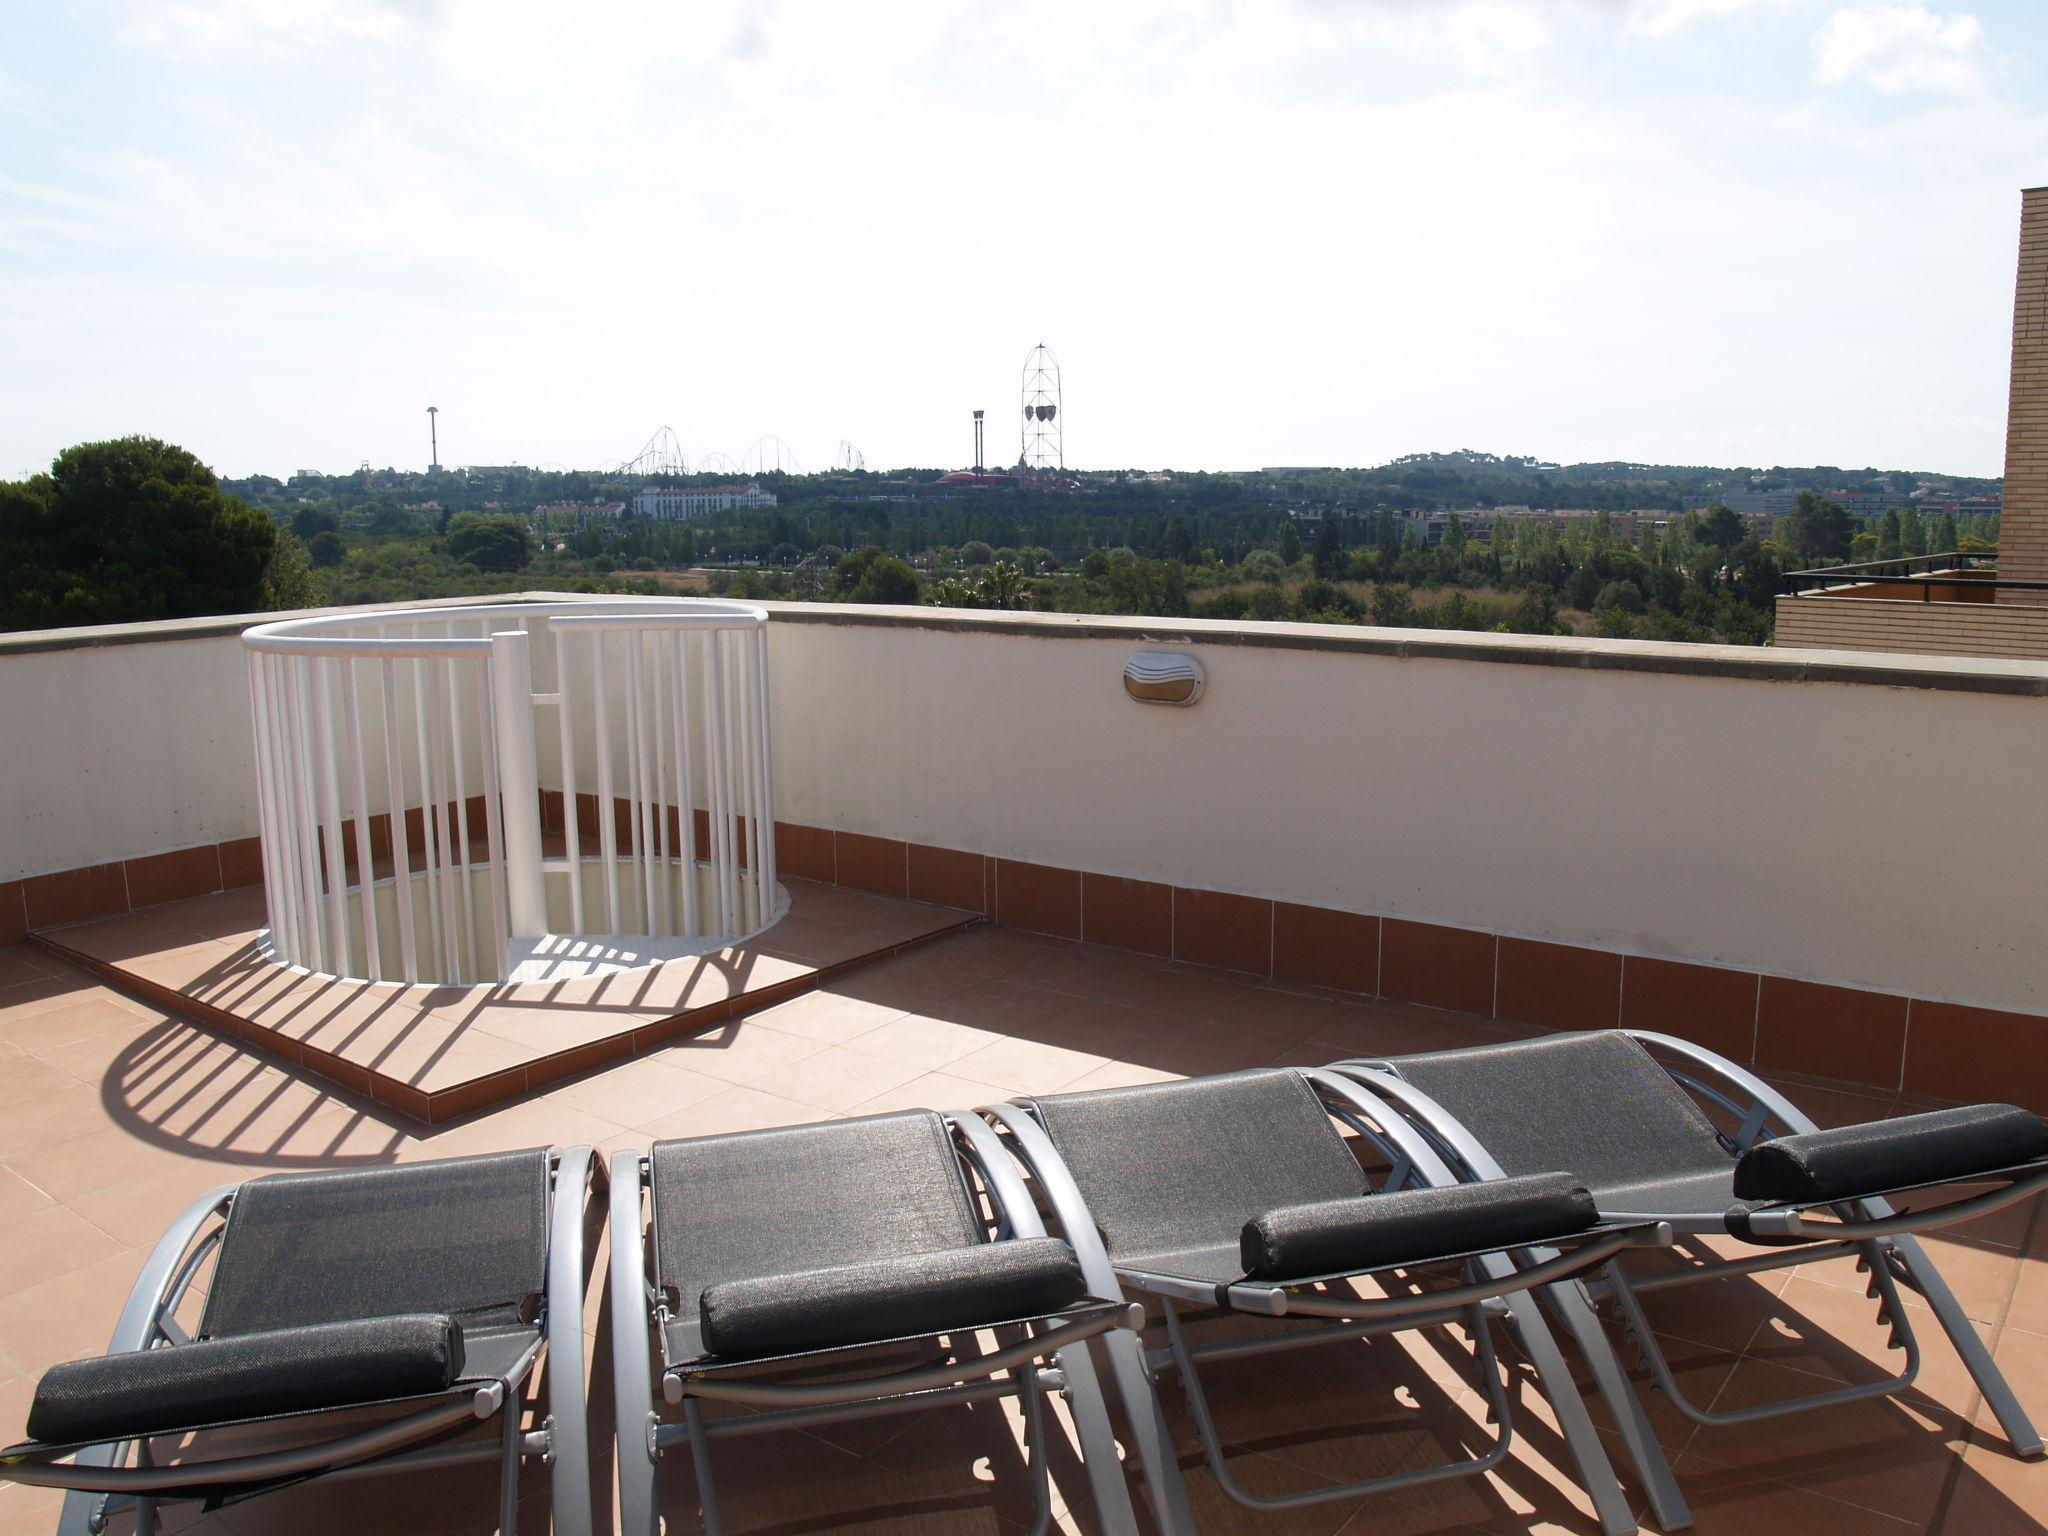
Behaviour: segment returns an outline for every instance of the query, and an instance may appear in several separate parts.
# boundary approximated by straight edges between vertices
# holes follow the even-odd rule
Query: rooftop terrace
[[[780,923],[716,956],[549,989],[357,986],[278,974],[254,949],[264,918],[239,620],[0,638],[0,717],[23,722],[0,769],[17,814],[0,843],[0,1281],[0,1432],[17,1431],[41,1370],[100,1349],[149,1245],[191,1197],[254,1172],[400,1161],[553,1142],[639,1149],[654,1139],[1405,1050],[1620,1023],[1681,1034],[1751,1065],[1828,1125],[1990,1097],[2048,1110],[2048,982],[2039,955],[2040,762],[2048,745],[2048,663],[1218,625],[831,608],[776,610],[770,628],[778,869],[792,906]],[[1651,1414],[1703,1532],[2025,1532],[2048,1521],[2048,1468],[2018,1460],[1939,1340],[1907,1396],[1737,1430],[1699,1431],[1658,1403]],[[1268,1493],[1444,1458],[1484,1429],[1461,1332],[1444,1330],[1216,1370],[1216,1410],[1249,1485]],[[724,1449],[728,1521],[739,1531],[1027,1529],[1013,1414],[978,1406]],[[1887,1359],[1856,1274],[1836,1262],[1727,1283],[1652,1314],[1694,1395],[1723,1409],[1819,1381],[1868,1380]],[[1264,1516],[1232,1505],[1205,1472],[1177,1393],[1165,1397],[1204,1529],[1275,1533],[1597,1531],[1524,1372],[1511,1460],[1481,1480]],[[2030,1204],[1937,1235],[1929,1244],[2028,1408],[2048,1419],[2048,1231]],[[310,1485],[204,1515],[173,1505],[166,1530],[432,1533],[490,1529],[490,1470]],[[1132,649],[1166,644],[1201,658],[1208,688],[1189,710],[1134,704],[1116,680]],[[0,1482],[0,1530],[45,1528],[57,1497]],[[687,1456],[666,1460],[662,1498],[671,1531],[697,1528]],[[1055,1463],[1062,1530],[1094,1530],[1079,1478]],[[606,1349],[590,1349],[597,1445],[611,1416]],[[521,1529],[547,1529],[546,1473],[528,1467]],[[584,1314],[593,1340],[610,1330],[601,1246]]]

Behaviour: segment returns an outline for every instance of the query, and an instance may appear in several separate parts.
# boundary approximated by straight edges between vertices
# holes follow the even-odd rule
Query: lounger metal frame
[[[1117,1286],[1160,1300],[1169,1343],[1148,1349],[1136,1334],[1120,1331],[1102,1339],[1128,1416],[1157,1524],[1169,1536],[1198,1529],[1157,1394],[1157,1377],[1169,1369],[1179,1376],[1210,1470],[1229,1497],[1256,1510],[1286,1509],[1484,1473],[1506,1458],[1512,1437],[1508,1395],[1494,1354],[1489,1322],[1503,1321],[1533,1367],[1604,1530],[1611,1536],[1637,1531],[1637,1522],[1540,1310],[1521,1301],[1523,1293],[1594,1267],[1626,1247],[1669,1243],[1670,1233],[1658,1227],[1607,1227],[1588,1234],[1584,1245],[1551,1254],[1538,1269],[1521,1269],[1498,1253],[1444,1255],[1466,1264],[1466,1282],[1457,1287],[1370,1300],[1328,1292],[1323,1287],[1373,1270],[1274,1284],[1245,1281],[1222,1287],[1113,1264],[1078,1187],[1041,1123],[1021,1104],[992,1104],[982,1110],[1028,1170],[1078,1256],[1092,1291]],[[1231,1475],[1200,1378],[1198,1362],[1262,1354],[1457,1322],[1469,1330],[1497,1431],[1486,1452],[1470,1460],[1277,1496],[1253,1495]],[[1459,1180],[1407,1118],[1355,1081],[1326,1071],[1297,1068],[1326,1110],[1373,1144],[1392,1165],[1382,1188],[1439,1187]],[[1188,1303],[1272,1317],[1323,1317],[1329,1325],[1271,1336],[1188,1344],[1179,1309]]]
[[[1774,1245],[1759,1255],[1711,1261],[1660,1274],[1630,1276],[1617,1256],[1598,1275],[1545,1286],[1542,1295],[1586,1355],[1649,1494],[1653,1514],[1662,1528],[1675,1531],[1692,1524],[1690,1510],[1596,1312],[1601,1303],[1613,1304],[1658,1387],[1685,1417],[1706,1427],[1742,1424],[1906,1391],[1917,1377],[1922,1352],[1898,1288],[1902,1285],[1920,1295],[1954,1345],[2019,1456],[2040,1456],[2044,1443],[1953,1294],[1912,1234],[1970,1218],[2042,1192],[2048,1173],[2021,1174],[2004,1188],[1935,1209],[1901,1215],[1880,1195],[1821,1206],[1761,1210],[1750,1217],[1756,1240]],[[1851,1257],[1870,1278],[1867,1293],[1877,1304],[1877,1321],[1891,1329],[1890,1344],[1906,1353],[1902,1369],[1886,1378],[1735,1410],[1712,1411],[1686,1396],[1640,1304],[1643,1293],[1805,1264],[1834,1257]],[[1652,1031],[1627,1030],[1688,1093],[1728,1112],[1739,1124],[1722,1139],[1735,1156],[1768,1137],[1814,1132],[1818,1126],[1777,1090],[1740,1066],[1694,1043]],[[1478,1139],[1446,1108],[1400,1078],[1388,1060],[1359,1058],[1335,1064],[1329,1070],[1384,1094],[1412,1118],[1444,1161],[1469,1181],[1501,1178],[1504,1172]],[[1610,1213],[1610,1219],[1663,1222],[1674,1234],[1728,1233],[1724,1213]],[[1524,1251],[1520,1262],[1541,1266],[1551,1253],[1541,1248]],[[1803,1215],[1824,1208],[1833,1219],[1815,1224]]]
[[[550,1463],[555,1536],[592,1536],[582,1321],[585,1207],[593,1182],[606,1174],[587,1146],[552,1153],[546,1296],[535,1340],[503,1376],[418,1399],[416,1410],[366,1430],[294,1448],[156,1465],[150,1443],[180,1432],[166,1431],[146,1438],[42,1449],[5,1467],[7,1480],[67,1489],[57,1536],[100,1536],[115,1513],[132,1509],[137,1533],[154,1531],[158,1503],[206,1496],[222,1488],[359,1476],[493,1460],[500,1461],[499,1520],[501,1536],[517,1536],[519,1462],[533,1456]],[[106,1353],[177,1347],[193,1341],[174,1317],[206,1261],[218,1250],[239,1184],[232,1183],[191,1202],[159,1240],[130,1292]],[[536,1429],[522,1430],[522,1404],[544,1343],[548,1357],[545,1414]],[[424,1445],[500,1414],[500,1440]],[[281,1416],[278,1422],[312,1426],[347,1407]],[[229,1426],[194,1425],[185,1434]]]
[[[1109,1536],[1136,1536],[1137,1528],[1090,1349],[1090,1341],[1136,1328],[1143,1320],[1125,1305],[1083,1305],[1056,1319],[1030,1320],[994,1329],[996,1349],[983,1354],[973,1332],[919,1336],[934,1343],[945,1336],[951,1361],[887,1374],[799,1383],[747,1380],[750,1366],[839,1362],[847,1351],[829,1350],[711,1369],[673,1364],[667,1356],[667,1301],[653,1285],[642,1199],[650,1187],[646,1154],[614,1155],[610,1191],[612,1259],[610,1277],[621,1530],[628,1536],[656,1536],[660,1528],[655,1487],[657,1462],[678,1441],[689,1445],[706,1536],[718,1536],[722,1528],[711,1458],[712,1446],[722,1439],[1016,1397],[1025,1419],[1024,1447],[1036,1505],[1032,1536],[1048,1531],[1053,1514],[1043,1397],[1056,1391],[1066,1399],[1101,1528]],[[996,1221],[996,1239],[1043,1237],[1046,1231],[1019,1174],[992,1131],[972,1112],[943,1113],[958,1157],[978,1176]],[[754,1413],[708,1420],[700,1404],[715,1401],[750,1406]],[[682,1408],[682,1422],[664,1421],[656,1400]],[[659,1353],[651,1368],[650,1339]]]

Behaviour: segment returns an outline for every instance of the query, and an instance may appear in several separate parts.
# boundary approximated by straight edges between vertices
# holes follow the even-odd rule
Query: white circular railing
[[[351,613],[270,623],[246,631],[271,955],[280,962],[327,974],[406,983],[553,979],[719,949],[770,925],[782,911],[775,877],[765,611],[701,599],[597,599]],[[553,728],[538,728],[536,714],[553,709]]]

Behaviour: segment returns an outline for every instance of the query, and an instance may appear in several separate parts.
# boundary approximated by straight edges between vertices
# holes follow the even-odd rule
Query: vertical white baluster
[[[350,747],[354,814],[354,834],[358,871],[358,897],[361,913],[367,976],[381,978],[382,970],[375,880],[361,715],[353,657],[341,659],[344,726]]]
[[[709,769],[711,805],[709,815],[715,874],[720,898],[720,936],[729,940],[735,935],[734,854],[728,790],[728,765],[726,695],[722,657],[723,631],[711,630],[706,633],[707,697],[711,704],[706,713],[707,737],[707,764]]]
[[[629,658],[630,742],[636,835],[635,840],[641,876],[641,931],[651,935],[659,932],[656,910],[657,863],[652,804],[654,797],[647,749],[651,725],[647,715],[647,691],[645,673],[645,631],[634,629],[626,631]]]
[[[671,861],[668,832],[667,755],[663,690],[665,646],[661,629],[651,627],[641,638],[649,647],[648,666],[650,720],[649,733],[654,821],[654,850],[656,858],[656,888],[658,915],[653,932],[666,935],[674,934]]]
[[[755,687],[757,696],[760,802],[765,841],[756,863],[757,879],[761,882],[764,922],[773,916],[777,884],[776,837],[773,811],[772,766],[768,680],[768,634],[765,622],[753,630],[756,661]]]
[[[617,934],[620,930],[618,857],[616,845],[616,820],[614,811],[605,630],[592,630],[590,634],[593,648],[594,700],[597,767],[596,802],[606,898],[607,933]]]
[[[677,772],[677,798],[679,810],[678,851],[682,885],[682,936],[700,936],[696,868],[693,772],[690,755],[692,742],[689,718],[692,692],[688,686],[687,671],[689,653],[687,632],[679,628],[669,634],[672,686],[671,711]]]
[[[424,885],[426,892],[429,921],[427,939],[428,950],[442,970],[439,980],[452,981],[456,979],[446,968],[446,950],[439,881],[439,860],[435,837],[436,819],[433,813],[434,788],[430,765],[431,759],[426,704],[429,691],[426,684],[424,659],[415,658],[410,670],[413,687],[414,721],[421,813],[421,845],[425,858]]]
[[[472,852],[467,806],[466,777],[463,759],[463,716],[460,706],[457,678],[459,668],[457,658],[450,657],[438,664],[445,670],[447,686],[447,725],[452,763],[457,840],[460,856],[458,882],[464,934],[462,947],[473,977],[481,978],[486,968],[479,951],[481,937],[477,930],[475,903],[471,877]]]
[[[267,693],[264,675],[265,654],[251,649],[245,658],[249,687],[255,766],[258,783],[259,843],[265,891],[266,915],[273,952],[283,959],[286,949],[281,930],[280,883],[276,867],[277,838],[273,821],[275,802],[270,769],[272,751]]]
[[[318,889],[320,869],[317,841],[317,809],[314,803],[313,767],[311,742],[308,664],[302,657],[287,658],[291,703],[292,751],[291,768],[300,857],[300,892],[303,904],[302,927],[306,938],[305,963],[313,970],[327,971]]]
[[[492,635],[493,737],[501,805],[500,814],[510,930],[514,938],[540,939],[547,931],[533,716],[529,637],[522,628]]]
[[[412,900],[413,885],[406,825],[406,800],[400,748],[396,661],[387,657],[381,661],[381,687],[384,722],[387,783],[387,809],[394,866],[394,891],[399,925],[404,978],[409,983],[418,982],[417,941]]]
[[[736,670],[736,686],[740,691],[744,766],[746,787],[749,913],[748,927],[751,932],[764,925],[767,906],[761,883],[763,830],[759,776],[760,763],[755,659],[749,631],[735,630],[733,644],[740,663]]]
[[[557,680],[557,713],[561,755],[566,859],[569,877],[571,932],[584,933],[583,895],[581,871],[580,824],[574,742],[575,738],[571,684],[572,631],[552,631]]]
[[[316,655],[308,658],[309,670],[314,681],[315,750],[325,858],[325,883],[332,972],[342,975],[352,974],[347,911],[347,858],[341,830],[341,814],[331,677],[332,660]]]
[[[477,682],[482,767],[489,848],[489,866],[493,908],[494,980],[510,980],[511,968],[508,951],[509,909],[500,789],[497,767],[495,705],[496,680],[493,655],[487,654],[479,658]]]
[[[433,842],[436,852],[435,878],[439,894],[439,910],[442,916],[441,949],[450,980],[467,980],[460,958],[464,947],[457,931],[460,919],[452,871],[454,852],[448,809],[449,790],[446,757],[447,735],[443,719],[442,692],[437,674],[442,663],[437,659],[422,659],[417,679],[425,698],[427,723],[422,748],[431,764],[433,804]]]

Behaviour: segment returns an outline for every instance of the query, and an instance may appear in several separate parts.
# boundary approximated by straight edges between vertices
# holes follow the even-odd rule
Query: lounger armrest
[[[1749,1148],[1735,1164],[1734,1192],[1740,1202],[1808,1205],[1828,1203],[1904,1188],[1930,1185],[2023,1165],[2048,1156],[2048,1120],[2015,1106],[1990,1104],[1930,1112],[1771,1139]]]
[[[465,1359],[461,1323],[446,1315],[414,1314],[260,1332],[70,1362],[50,1368],[37,1387],[25,1427],[31,1440],[45,1444],[93,1443],[174,1430],[445,1392],[460,1379]]]
[[[1588,1191],[1568,1174],[1552,1173],[1355,1197],[1280,1208],[1252,1219],[1240,1233],[1240,1259],[1247,1277],[1277,1279],[1360,1272],[1468,1252],[1482,1252],[1560,1240],[1598,1225],[1599,1213]]]
[[[1088,1293],[1077,1258],[1065,1241],[1044,1237],[1017,1239],[802,1272],[727,1281],[705,1288],[699,1304],[706,1352],[720,1360],[759,1359],[1048,1316],[1081,1300]]]

